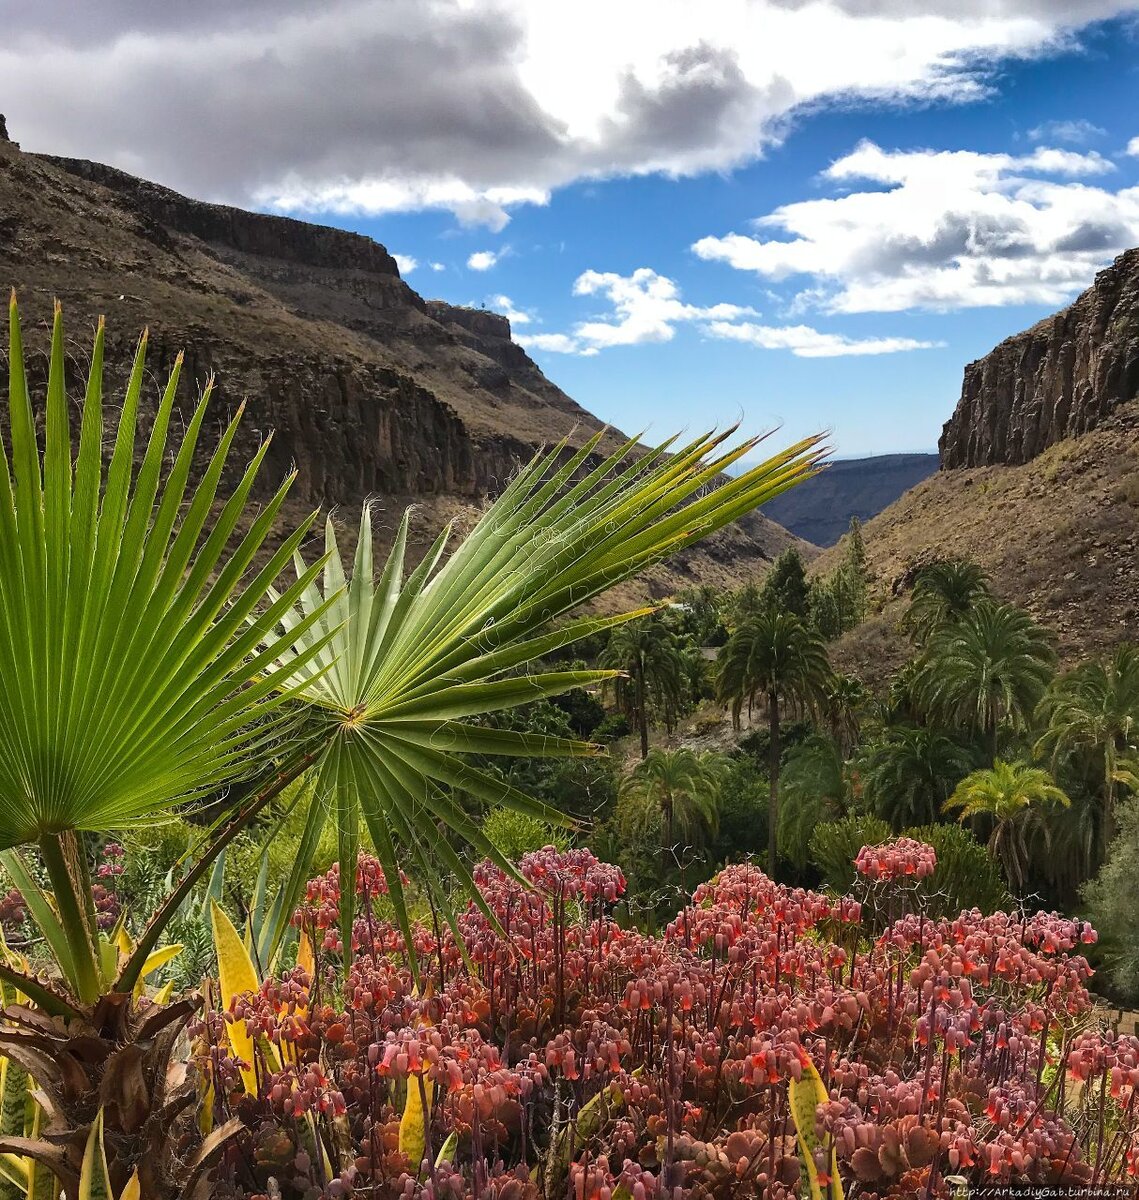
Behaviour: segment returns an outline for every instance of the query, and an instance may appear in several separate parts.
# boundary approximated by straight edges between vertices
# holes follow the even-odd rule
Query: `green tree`
[[[945,803],[957,785],[975,766],[968,751],[947,734],[934,728],[899,726],[886,729],[879,737],[865,745],[859,759],[859,776],[864,800],[898,832],[910,825],[932,823],[938,819]]]
[[[679,839],[692,848],[703,846],[716,836],[719,820],[718,799],[725,768],[724,759],[714,754],[699,755],[686,747],[672,750],[653,749],[622,781],[620,794],[625,837],[641,836],[659,820],[661,839],[661,875],[668,871],[670,858]]]
[[[950,560],[932,564],[921,569],[915,580],[911,602],[904,621],[915,640],[923,645],[932,634],[946,625],[955,624],[971,613],[979,604],[991,599],[989,585],[982,569],[975,563],[965,560]]]
[[[805,567],[798,549],[793,546],[780,553],[774,561],[763,583],[761,598],[763,604],[794,615],[805,621],[808,609],[808,587]]]
[[[915,693],[928,709],[946,723],[971,730],[983,738],[992,762],[997,756],[1002,726],[1017,730],[1026,729],[1050,680],[1055,656],[1048,636],[1024,611],[1009,605],[982,602],[954,623],[941,625],[930,637],[915,678]]]
[[[1001,863],[1010,885],[1018,895],[1023,894],[1030,861],[1030,834],[1041,827],[1041,810],[1050,805],[1070,806],[1070,799],[1055,783],[1047,771],[1019,762],[1006,762],[997,758],[992,767],[973,772],[960,783],[944,807],[946,812],[958,811],[961,822],[976,818],[991,829],[988,841],[989,850]]]
[[[809,862],[809,843],[814,830],[821,823],[834,821],[846,815],[851,797],[851,778],[840,747],[833,738],[815,733],[788,753],[782,767],[782,793],[779,811],[778,841],[780,853],[801,870]]]
[[[780,721],[785,706],[816,713],[824,706],[831,673],[824,645],[817,632],[789,613],[768,610],[736,629],[719,655],[717,689],[720,700],[731,704],[733,724],[738,730],[743,706],[746,702],[750,713],[757,698],[765,700],[770,734],[769,764],[770,798],[768,817],[768,872],[775,879],[776,873],[780,762],[781,756]]]
[[[1095,878],[1084,886],[1083,896],[1088,908],[1088,915],[1099,934],[1108,972],[1116,988],[1129,1003],[1134,1005],[1139,998],[1139,905],[1135,902],[1139,893],[1139,798],[1133,797],[1120,805],[1117,836],[1109,846],[1106,860]]]
[[[654,705],[668,713],[679,711],[685,691],[684,665],[679,640],[662,620],[656,615],[628,623],[614,630],[602,658],[603,665],[624,673],[615,677],[612,684],[618,705],[634,724],[639,734],[641,759],[646,758],[649,752],[648,732],[650,707]]]
[[[861,730],[861,713],[867,699],[866,687],[855,676],[838,673],[833,673],[827,685],[825,699],[824,714],[832,735],[843,755],[849,755],[858,743]]]
[[[465,812],[463,796],[565,824],[564,816],[471,765],[469,754],[592,756],[590,744],[479,725],[472,719],[611,679],[607,671],[510,671],[627,619],[586,617],[552,630],[549,624],[637,571],[746,513],[813,468],[812,441],[715,487],[753,442],[721,454],[724,435],[632,459],[632,441],[603,457],[601,436],[533,458],[448,557],[446,531],[405,576],[406,516],[377,582],[368,510],[361,520],[354,562],[346,567],[329,524],[325,555],[276,592],[273,585],[304,540],[314,518],[276,537],[292,475],[255,510],[249,502],[270,443],[263,441],[245,471],[226,470],[241,414],[226,426],[211,457],[194,462],[209,393],[194,410],[177,451],[167,459],[180,358],[160,400],[136,469],[135,456],[147,341],[141,341],[104,465],[103,326],[98,326],[76,449],[73,443],[61,315],[55,311],[42,427],[27,387],[20,323],[12,298],[8,363],[9,440],[0,464],[0,861],[22,894],[54,966],[50,987],[5,958],[0,976],[36,1006],[35,1037],[64,1047],[78,1028],[89,1070],[67,1072],[71,1051],[40,1055],[35,1080],[53,1101],[54,1142],[24,1145],[19,1152],[47,1158],[76,1194],[83,1151],[101,1104],[112,1187],[121,1192],[131,1165],[139,1164],[141,1195],[166,1200],[191,1182],[154,1135],[163,1113],[138,1109],[165,1094],[169,1055],[193,1008],[179,1003],[159,1015],[131,1000],[147,959],[216,859],[296,780],[306,777],[304,830],[287,884],[278,894],[257,951],[271,962],[326,828],[335,827],[344,898],[352,897],[358,849],[365,831],[383,865],[397,919],[411,942],[399,867],[405,864],[450,912],[448,870],[472,892],[469,868],[439,833],[439,824],[512,870]],[[211,800],[224,809],[129,954],[122,957],[96,926],[91,864],[82,837],[141,827]],[[0,1053],[16,1054],[25,1031],[0,1025]]]
[[[1139,789],[1139,648],[1127,644],[1119,648],[1108,663],[1089,662],[1057,679],[1042,700],[1038,713],[1047,726],[1035,749],[1038,755],[1051,754],[1053,772],[1066,755],[1084,754],[1098,762],[1102,783],[1102,839],[1104,851],[1115,837],[1115,809],[1120,789]]]

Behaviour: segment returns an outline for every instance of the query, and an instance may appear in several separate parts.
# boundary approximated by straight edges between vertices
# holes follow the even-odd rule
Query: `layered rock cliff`
[[[18,288],[35,374],[42,374],[51,300],[61,299],[72,344],[76,384],[84,368],[82,347],[99,313],[107,315],[109,387],[122,386],[139,328],[150,325],[151,394],[181,348],[186,354],[181,394],[184,412],[211,374],[217,381],[208,443],[241,401],[247,405],[235,465],[272,429],[275,436],[262,478],[267,489],[295,464],[294,506],[355,506],[368,497],[379,497],[381,530],[408,501],[421,505],[423,541],[447,518],[472,514],[536,448],[567,437],[576,445],[602,427],[596,418],[549,381],[510,335],[509,321],[496,314],[423,300],[403,279],[385,247],[351,232],[199,202],[100,164],[25,154],[12,141],[0,140],[0,285]],[[690,554],[652,585],[658,593],[680,579],[700,577],[725,586],[753,573],[794,539],[758,514]]]
[[[961,398],[938,443],[942,468],[1026,463],[1060,440],[1095,429],[1112,411],[1139,395],[1139,248],[1120,255],[1071,306],[998,345],[990,354],[966,367]]]

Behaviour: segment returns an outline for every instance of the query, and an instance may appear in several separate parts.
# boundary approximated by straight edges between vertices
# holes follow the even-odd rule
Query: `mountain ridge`
[[[185,353],[180,405],[215,375],[214,421],[204,438],[206,452],[216,440],[219,421],[244,401],[248,411],[234,448],[233,463],[247,459],[269,429],[276,431],[261,478],[270,487],[294,465],[299,473],[289,500],[291,516],[319,505],[333,510],[375,498],[379,541],[389,538],[406,504],[417,505],[412,548],[422,548],[447,519],[468,527],[485,503],[538,447],[566,440],[574,447],[606,426],[549,380],[512,337],[506,317],[422,298],[403,278],[385,247],[359,234],[197,201],[101,164],[29,154],[10,141],[0,141],[0,282],[16,286],[21,296],[32,375],[43,371],[48,304],[62,301],[70,337],[107,314],[108,394],[122,386],[139,328],[150,326],[149,373],[162,377],[181,348]],[[727,587],[761,571],[784,548],[799,541],[758,512],[647,576],[615,602],[666,594],[697,577]],[[71,354],[71,376],[78,387],[82,355]],[[617,430],[604,433],[601,450],[619,445]]]

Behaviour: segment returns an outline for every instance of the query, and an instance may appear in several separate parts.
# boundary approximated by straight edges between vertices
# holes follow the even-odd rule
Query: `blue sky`
[[[343,226],[374,236],[399,257],[409,282],[426,297],[503,310],[546,373],[589,410],[627,431],[668,432],[740,420],[749,431],[781,426],[783,438],[829,428],[838,455],[931,449],[958,396],[963,365],[1075,296],[1117,252],[1139,241],[1139,8],[1122,0],[666,0],[304,0],[286,8],[261,0],[155,10],[141,0],[106,0],[97,22],[63,0],[41,0],[0,53],[0,107],[27,148],[100,158],[190,193]]]

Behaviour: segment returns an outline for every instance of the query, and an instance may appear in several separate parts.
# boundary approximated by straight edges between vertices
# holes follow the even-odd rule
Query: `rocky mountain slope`
[[[508,320],[495,314],[426,301],[405,282],[384,246],[354,233],[199,202],[96,163],[36,156],[0,139],[0,285],[17,287],[33,353],[44,346],[53,297],[61,299],[75,354],[77,380],[96,315],[107,315],[109,374],[121,384],[139,330],[149,323],[152,396],[179,348],[186,350],[182,403],[192,401],[211,372],[217,379],[214,410],[218,423],[242,401],[248,405],[235,464],[270,430],[276,431],[262,480],[274,485],[292,463],[299,469],[289,515],[320,505],[354,507],[376,496],[381,537],[408,503],[417,503],[416,543],[423,544],[446,518],[467,522],[534,448],[568,437],[573,445],[600,429],[599,421],[553,384],[512,339]],[[726,586],[754,573],[795,538],[761,515],[753,515],[647,580],[656,595],[696,578]]]
[[[985,357],[967,366],[960,400],[940,439],[941,465],[946,468],[1025,463],[1059,441],[1095,429],[1113,409],[1139,396],[1139,247],[1120,255],[1071,306],[1000,344]]]
[[[871,682],[883,681],[912,651],[899,626],[916,570],[924,563],[955,556],[975,560],[986,570],[997,596],[1025,607],[1055,635],[1062,662],[1068,666],[1139,638],[1139,400],[1117,407],[1090,433],[1058,441],[1028,463],[942,470],[919,484],[863,527],[867,558],[881,610],[836,645],[836,663]],[[819,558],[816,569],[826,570],[839,560],[834,548]]]
[[[765,509],[767,515],[798,536],[816,545],[829,546],[835,544],[846,531],[853,516],[864,522],[875,516],[910,488],[937,470],[939,457],[934,454],[891,454],[858,459],[834,460],[818,475],[772,501]]]
[[[997,346],[990,354],[966,367],[961,399],[941,438],[941,470],[904,494],[864,527],[864,540],[881,610],[836,645],[836,661],[870,681],[882,680],[913,651],[898,626],[916,572],[924,563],[955,557],[974,559],[985,569],[999,597],[1025,607],[1053,633],[1064,665],[1104,654],[1122,642],[1139,640],[1139,248],[1119,256],[1071,306]],[[824,572],[839,560],[833,549],[818,558],[813,569]]]

